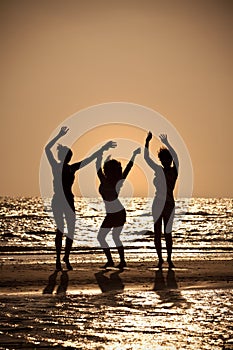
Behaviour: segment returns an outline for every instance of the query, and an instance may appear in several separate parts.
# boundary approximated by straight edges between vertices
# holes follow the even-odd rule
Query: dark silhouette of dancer
[[[45,148],[46,155],[51,166],[53,175],[53,179],[54,195],[52,201],[52,209],[57,228],[55,240],[56,254],[56,268],[58,271],[62,269],[60,257],[62,246],[62,238],[64,231],[64,218],[67,225],[67,231],[68,231],[66,239],[65,252],[63,260],[66,264],[67,270],[72,270],[72,267],[69,261],[69,257],[72,246],[75,229],[75,215],[74,196],[72,192],[72,187],[75,177],[76,171],[87,165],[97,157],[98,153],[115,146],[110,142],[105,145],[98,151],[94,153],[89,157],[77,163],[69,164],[73,153],[68,147],[59,144],[57,148],[58,161],[55,159],[51,149],[59,139],[65,135],[70,130],[66,127],[62,127],[59,133],[49,142]]]
[[[117,268],[122,269],[126,266],[124,255],[124,248],[120,238],[120,234],[126,221],[126,211],[122,204],[118,198],[119,192],[123,184],[133,165],[136,155],[142,151],[139,148],[134,151],[131,159],[127,165],[124,171],[122,171],[121,163],[115,159],[109,160],[109,156],[104,164],[103,171],[101,167],[103,153],[98,155],[96,164],[97,172],[100,182],[99,191],[104,201],[106,212],[105,218],[100,228],[97,238],[107,258],[107,262],[104,266],[104,268],[115,266],[114,264],[109,246],[106,240],[107,234],[112,230],[112,236],[120,257],[120,262],[117,266]]]
[[[159,136],[161,141],[167,148],[163,147],[158,151],[158,156],[163,166],[159,165],[152,160],[149,155],[149,143],[152,138],[152,133],[149,132],[145,142],[144,157],[147,163],[155,172],[154,184],[156,188],[156,193],[152,207],[152,213],[154,221],[154,238],[155,246],[159,260],[157,267],[161,268],[164,261],[162,257],[161,235],[162,227],[162,221],[164,225],[164,233],[166,242],[167,256],[167,260],[169,267],[173,269],[174,265],[171,259],[173,242],[172,239],[172,230],[175,208],[175,204],[173,192],[178,175],[179,161],[176,153],[168,141],[167,135],[163,134]]]

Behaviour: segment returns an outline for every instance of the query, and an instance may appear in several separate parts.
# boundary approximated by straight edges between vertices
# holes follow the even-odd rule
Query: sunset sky
[[[0,195],[19,196],[36,196],[40,194],[39,183],[39,166],[44,147],[56,128],[72,115],[83,109],[99,104],[113,102],[129,102],[150,108],[158,112],[172,124],[181,136],[188,149],[193,164],[194,180],[194,188],[193,195],[197,197],[233,197],[232,177],[233,171],[232,156],[233,108],[233,76],[232,72],[233,52],[233,2],[229,0],[97,0],[42,0],[38,1],[22,0],[0,0],[1,50],[1,153],[2,163],[1,172]],[[94,145],[101,143],[101,138],[98,130],[92,131],[90,145],[87,141],[77,140],[77,154],[75,160],[80,159],[93,149]],[[145,183],[138,169],[131,180],[140,188]],[[116,126],[114,132],[119,138],[124,137],[126,130]],[[144,142],[144,133],[138,135],[137,142]],[[108,137],[108,133],[104,128],[102,134],[104,142]],[[156,140],[152,150],[156,154]],[[127,131],[127,138],[132,133]]]

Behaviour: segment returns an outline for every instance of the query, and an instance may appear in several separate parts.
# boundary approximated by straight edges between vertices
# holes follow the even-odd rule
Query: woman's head
[[[110,160],[109,160],[104,163],[104,173],[106,177],[110,180],[118,182],[122,177],[122,170],[121,163],[118,161],[114,159]]]
[[[58,158],[61,162],[65,163],[69,163],[71,159],[73,154],[70,148],[67,147],[60,144],[57,147],[58,154]]]
[[[158,156],[161,162],[164,167],[170,167],[172,163],[173,159],[168,149],[163,147],[162,149],[161,147],[158,153]]]

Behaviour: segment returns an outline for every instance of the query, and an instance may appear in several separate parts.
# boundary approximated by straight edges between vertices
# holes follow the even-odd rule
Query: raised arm
[[[102,153],[100,152],[99,152],[96,159],[96,168],[97,174],[101,182],[103,182],[104,178],[104,175],[102,169],[102,165],[103,151]]]
[[[52,166],[57,163],[56,159],[55,159],[51,150],[51,149],[57,141],[67,133],[69,129],[68,128],[64,126],[65,127],[62,127],[58,134],[46,145],[45,150],[46,155],[51,166]]]
[[[159,166],[157,163],[152,160],[149,154],[149,142],[151,141],[152,137],[152,133],[150,132],[149,131],[145,142],[144,154],[144,158],[147,163],[154,171],[158,170]]]
[[[96,158],[101,157],[102,160],[102,155],[104,151],[108,150],[110,148],[115,148],[117,144],[115,143],[117,142],[110,141],[108,142],[98,150],[95,152],[90,156],[86,158],[80,162],[78,163],[80,164],[79,168],[81,168],[87,165],[91,162]]]
[[[141,149],[139,148],[134,151],[132,156],[126,167],[123,172],[122,176],[123,180],[124,178],[125,180],[128,175],[132,167],[134,162],[137,155],[138,153],[139,155],[141,153]]]
[[[116,142],[110,141],[109,141],[96,152],[95,151],[96,165],[97,174],[101,182],[104,180],[104,175],[102,169],[102,164],[103,152],[109,149],[110,148],[115,148],[117,146]]]
[[[170,144],[167,138],[167,135],[166,134],[162,134],[160,135],[159,136],[159,137],[161,141],[168,149],[173,158],[173,162],[175,167],[176,167],[178,173],[179,169],[179,160],[177,154],[174,149]]]

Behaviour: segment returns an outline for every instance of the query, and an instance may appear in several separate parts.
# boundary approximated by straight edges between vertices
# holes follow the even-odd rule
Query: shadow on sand
[[[153,289],[160,298],[162,304],[170,304],[170,308],[177,306],[186,309],[190,307],[190,303],[184,297],[181,292],[178,288],[178,285],[176,279],[174,270],[170,269],[168,269],[167,274],[165,279],[162,268],[155,271],[155,276]]]
[[[108,292],[114,291],[121,292],[124,290],[124,285],[119,275],[122,271],[120,270],[110,273],[109,277],[105,275],[109,272],[105,270],[106,271],[102,271],[95,273],[95,277],[98,284],[100,288],[103,293]]]
[[[65,294],[67,290],[69,282],[69,277],[67,271],[62,271],[60,278],[60,279],[56,292],[56,294]],[[58,271],[54,271],[49,277],[47,286],[44,288],[43,293],[44,294],[53,294],[57,284],[57,281]]]

